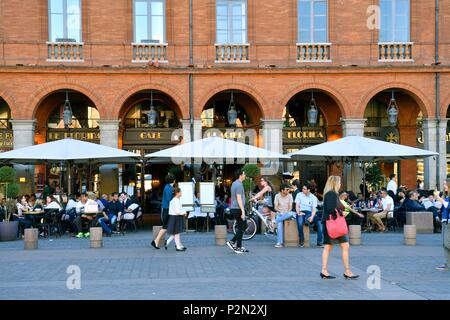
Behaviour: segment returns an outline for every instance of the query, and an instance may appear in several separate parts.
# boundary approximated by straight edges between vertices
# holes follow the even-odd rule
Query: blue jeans
[[[316,214],[313,219],[312,223],[309,223],[308,218],[312,216],[312,212],[308,211],[301,211],[306,214],[304,215],[297,215],[297,222],[299,237],[300,244],[303,244],[304,242],[303,224],[307,222],[310,226],[315,224],[317,228],[317,245],[322,245],[323,243],[323,227],[320,219],[317,213]]]
[[[108,223],[112,226],[114,225],[117,219],[117,216],[113,214],[108,214],[108,217],[109,219],[107,224],[105,217],[99,218],[98,222],[99,222],[103,229],[106,233],[111,234],[112,232],[111,228],[109,227]]]
[[[277,217],[276,217],[275,221],[277,224],[277,243],[282,244],[283,244],[283,234],[284,220],[290,219],[291,218],[295,218],[296,214],[295,212],[290,212],[286,213],[277,213]]]

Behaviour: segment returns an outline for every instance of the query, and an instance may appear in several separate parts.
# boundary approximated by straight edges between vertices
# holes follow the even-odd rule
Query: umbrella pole
[[[67,188],[68,192],[68,195],[71,195],[72,192],[71,187],[72,182],[71,171],[72,169],[70,161],[69,160],[67,164],[68,166],[68,190]]]
[[[144,178],[145,172],[145,160],[142,160],[141,163],[141,196],[140,194],[142,209],[143,207],[143,213],[144,213],[146,209],[145,196],[145,176]],[[153,176],[152,179],[153,181]]]

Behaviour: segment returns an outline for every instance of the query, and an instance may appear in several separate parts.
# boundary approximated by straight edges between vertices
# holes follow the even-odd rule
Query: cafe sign
[[[70,138],[87,142],[96,143],[100,144],[100,133],[99,129],[70,129],[72,130],[64,129],[48,129],[47,134],[47,142],[59,140],[67,138]]]
[[[297,128],[283,128],[283,144],[312,144],[321,143],[326,141],[326,133],[324,128],[316,127],[301,127]]]
[[[13,135],[13,131],[11,130],[0,130],[0,150],[2,150],[4,151],[13,149],[14,143]]]
[[[172,129],[162,128],[158,129],[142,128],[127,128],[124,133],[123,140],[123,145],[137,145],[160,144],[179,144],[181,137],[176,131],[176,129]]]
[[[364,130],[364,137],[370,138],[372,139],[384,141],[397,144],[400,142],[400,136],[399,131],[397,128],[393,127],[365,127]]]

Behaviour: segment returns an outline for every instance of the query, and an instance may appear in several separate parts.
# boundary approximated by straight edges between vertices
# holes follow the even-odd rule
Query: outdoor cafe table
[[[44,211],[46,210],[39,210],[37,211],[34,210],[30,211],[23,211],[22,214],[26,216],[32,220],[32,226],[35,227],[35,224],[38,219],[43,217],[46,212]]]
[[[357,210],[362,213],[362,214],[366,216],[366,229],[369,230],[371,226],[369,217],[369,213],[377,213],[382,211],[383,210],[379,208],[375,208],[374,207],[370,208],[354,208]]]

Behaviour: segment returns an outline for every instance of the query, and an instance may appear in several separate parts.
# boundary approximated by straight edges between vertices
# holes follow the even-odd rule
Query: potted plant
[[[246,164],[242,169],[245,173],[246,174],[246,178],[243,182],[244,189],[248,195],[249,194],[253,191],[255,185],[254,182],[254,178],[260,175],[260,168],[255,164]],[[249,197],[247,197],[246,202],[247,200],[246,206],[248,203]]]
[[[14,182],[15,178],[15,171],[12,167],[4,166],[0,168],[0,184],[4,189],[4,193],[6,196],[7,200],[3,208],[4,216],[3,221],[0,222],[0,241],[9,241],[16,240],[17,238],[19,224],[18,221],[11,221],[12,216],[16,209],[16,202],[14,199],[18,196],[19,190],[18,184]]]

